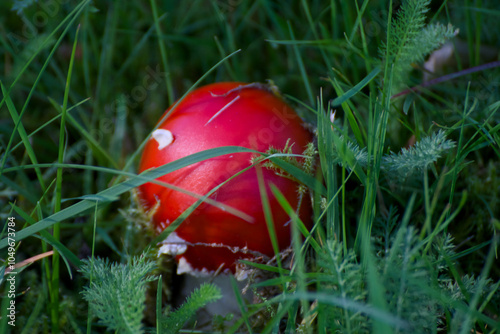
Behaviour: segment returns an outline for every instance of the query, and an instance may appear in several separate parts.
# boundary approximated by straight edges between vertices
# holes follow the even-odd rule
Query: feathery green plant
[[[366,293],[364,278],[364,270],[357,260],[356,255],[352,249],[344,255],[342,243],[332,240],[328,240],[320,257],[317,264],[324,268],[320,281],[321,290],[326,291],[333,291],[344,299],[351,299],[355,301],[362,301],[366,300]],[[326,319],[326,325],[332,332],[349,333],[367,333],[369,328],[370,321],[366,316],[359,312],[353,312],[346,308],[335,306],[322,306],[322,311],[329,315]]]
[[[427,137],[423,137],[420,141],[408,148],[402,148],[398,154],[393,152],[384,155],[380,165],[383,172],[389,173],[392,177],[396,176],[400,180],[404,180],[412,176],[419,175],[431,164],[435,162],[447,151],[455,147],[455,143],[451,140],[447,139],[446,134],[441,130]],[[365,169],[368,164],[368,155],[365,148],[361,148],[352,141],[348,140],[344,145],[344,149],[351,152],[357,164]],[[335,163],[348,168],[349,166],[344,163],[337,149],[333,153]],[[340,136],[341,141],[345,140],[343,136]]]
[[[351,152],[351,154],[354,158],[356,165],[366,168],[368,164],[368,154],[366,148],[362,148],[353,141],[349,139],[346,139],[343,135],[339,136],[340,141],[343,145],[342,149],[346,150]],[[345,163],[343,158],[340,152],[342,151],[336,148],[333,152],[333,163],[337,164],[346,168],[349,168],[349,165]]]
[[[457,32],[451,25],[433,24],[425,25],[426,15],[429,9],[430,0],[407,0],[402,2],[401,7],[396,16],[391,23],[391,39],[387,42],[382,44],[380,51],[384,64],[386,60],[385,57],[388,56],[389,63],[394,65],[392,86],[397,89],[407,81],[407,75],[411,70],[411,64],[422,61],[426,55],[439,47],[448,39],[454,36]]]
[[[448,276],[449,261],[454,256],[452,239],[449,235],[444,238],[437,238],[432,241],[421,241],[415,228],[403,225],[394,232],[383,233],[385,228],[374,228],[374,237],[379,238],[388,248],[382,247],[375,258],[375,268],[386,292],[383,296],[391,314],[402,320],[402,326],[394,328],[394,333],[434,333],[446,325],[445,314],[452,315],[452,322],[459,322],[463,317],[459,302],[468,300],[474,293],[480,293],[484,308],[489,302],[500,303],[499,283],[495,284],[489,279],[484,286],[484,291],[478,292],[479,280],[467,275],[461,278],[462,287]],[[322,319],[329,332],[350,333],[372,333],[374,327],[370,316],[364,313],[360,307],[358,312],[355,307],[347,307],[350,301],[362,304],[368,303],[367,286],[369,277],[352,250],[344,254],[342,244],[334,240],[327,240],[317,264],[321,267],[321,275],[317,276],[322,292],[331,294],[345,301],[346,306],[331,306],[319,303],[318,311],[323,313]],[[432,252],[426,253],[424,245],[433,242]],[[396,221],[398,216],[393,212],[391,221]],[[440,291],[440,297],[436,299],[436,291]],[[378,219],[377,224],[385,224]]]
[[[455,147],[455,143],[447,138],[445,134],[441,129],[438,132],[423,138],[419,142],[408,148],[402,148],[401,152],[397,154],[392,152],[389,154],[384,156],[381,168],[392,176],[396,174],[401,181],[416,173],[422,172],[431,164],[437,161],[443,153]]]
[[[204,307],[208,304],[222,298],[221,292],[219,288],[212,284],[204,283],[198,288],[194,290],[184,303],[184,304],[174,311],[166,310],[166,315],[160,319],[160,332],[167,334],[174,334],[179,332],[183,328],[184,324],[194,316],[199,309]]]
[[[421,285],[428,286],[435,285],[429,280],[434,274],[425,263],[433,261],[431,257],[427,257],[422,254],[423,247],[414,228],[411,226],[400,228],[394,237],[391,249],[380,261],[379,269],[382,273],[383,283],[386,288],[387,293],[386,297],[390,309],[393,314],[406,320],[409,324],[409,328],[403,329],[396,328],[396,333],[421,333],[432,332],[437,324],[437,319],[440,315],[437,311],[437,301],[431,296],[422,293]]]
[[[82,291],[83,297],[89,304],[92,314],[99,317],[101,324],[105,325],[108,329],[116,331],[118,333],[143,333],[144,331],[142,324],[143,313],[145,309],[146,289],[146,283],[156,280],[155,276],[149,275],[155,266],[153,262],[146,259],[145,255],[137,257],[132,257],[127,264],[111,264],[108,259],[96,258],[92,260],[83,260],[84,264],[79,268],[84,277],[90,280],[90,285]]]
[[[109,263],[109,259],[96,258],[92,260],[83,260],[83,265],[79,268],[84,277],[90,281],[90,285],[82,291],[83,297],[89,304],[92,314],[100,319],[99,323],[118,333],[127,333],[136,334],[145,332],[142,321],[145,308],[146,292],[146,284],[159,279],[154,275],[150,275],[156,264],[143,255],[131,257],[126,264]],[[199,309],[221,298],[221,293],[219,288],[212,284],[202,284],[198,289],[194,290],[184,303],[177,310],[172,311],[168,308],[163,312],[167,313],[159,319],[158,333],[177,333],[183,328],[184,324],[194,316]],[[150,333],[156,333],[156,330],[149,330]]]

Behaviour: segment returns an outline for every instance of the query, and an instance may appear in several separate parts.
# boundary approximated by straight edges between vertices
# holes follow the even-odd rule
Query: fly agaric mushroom
[[[264,85],[226,82],[208,85],[193,91],[180,102],[165,121],[159,125],[145,147],[140,164],[140,172],[160,166],[203,150],[224,146],[241,146],[264,152],[270,148],[279,149],[289,148],[295,154],[302,154],[313,138],[291,107]],[[236,273],[238,259],[251,259],[257,256],[274,257],[274,253],[264,214],[258,182],[258,172],[254,167],[235,177],[209,197],[217,202],[239,210],[252,219],[247,220],[223,209],[219,206],[203,203],[166,239],[160,251],[176,256],[178,263],[177,274],[188,273],[200,275],[216,272]],[[154,210],[153,219],[156,229],[161,232],[198,199],[188,193],[203,195],[241,170],[251,165],[255,153],[239,153],[221,156],[196,163],[163,176],[159,180],[186,190],[182,192],[148,182],[138,189],[144,207],[148,210]],[[308,200],[299,201],[298,188],[299,184],[270,168],[261,168],[261,174],[265,183],[272,211],[274,226],[280,251],[290,246],[290,219],[270,191],[269,184],[274,184],[284,195],[293,208],[297,209],[306,227],[310,227],[311,206]]]

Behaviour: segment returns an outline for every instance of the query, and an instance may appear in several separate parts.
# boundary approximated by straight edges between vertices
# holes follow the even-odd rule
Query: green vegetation
[[[244,263],[253,270],[248,289],[257,295],[255,303],[245,304],[234,284],[241,315],[214,317],[211,324],[197,332],[308,333],[500,333],[500,269],[498,255],[500,223],[500,112],[499,12],[496,0],[309,1],[229,0],[159,1],[57,1],[15,0],[0,2],[0,278],[1,306],[0,333],[174,333],[197,327],[197,311],[224,296],[214,284],[204,284],[176,309],[171,303],[175,279],[171,261],[156,257],[155,245],[203,201],[203,197],[159,237],[148,226],[149,217],[138,206],[134,188],[186,165],[224,154],[248,152],[247,148],[225,147],[201,152],[137,176],[137,163],[146,140],[166,108],[197,86],[217,81],[272,82],[316,134],[315,146],[307,147],[305,163],[298,163],[287,151],[274,148],[262,153],[264,165],[302,182],[300,196],[313,198],[315,227],[309,232],[276,187],[272,191],[292,220],[293,241],[290,250],[270,264]],[[424,67],[430,56],[433,60],[434,75]],[[432,54],[445,44],[452,53]],[[310,159],[316,157],[316,174]]]

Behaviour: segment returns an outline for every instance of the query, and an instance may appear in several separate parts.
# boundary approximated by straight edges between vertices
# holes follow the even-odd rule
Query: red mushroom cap
[[[262,85],[228,82],[208,85],[193,91],[180,102],[172,113],[155,131],[145,147],[140,165],[140,171],[160,166],[200,151],[223,146],[241,146],[264,152],[271,148],[284,149],[288,140],[294,154],[302,154],[312,137],[298,116],[285,102]],[[189,272],[195,274],[210,273],[219,269],[235,273],[237,259],[250,259],[260,254],[271,258],[274,254],[263,211],[256,169],[252,168],[227,183],[211,196],[213,200],[241,211],[254,219],[248,221],[209,203],[203,203],[165,240],[165,249],[176,256],[179,263],[178,273]],[[199,162],[163,176],[159,180],[200,195],[205,195],[216,186],[251,164],[253,153],[239,153],[231,155],[226,155]],[[146,209],[157,207],[153,217],[156,228],[161,232],[198,199],[191,195],[148,182],[139,188],[140,196]],[[280,249],[286,249],[290,244],[290,219],[269,190],[269,183],[275,184],[295,209],[298,204],[298,183],[277,174],[275,170],[261,168],[262,174],[265,181]],[[311,206],[308,200],[302,200],[300,215],[307,227],[310,227]]]

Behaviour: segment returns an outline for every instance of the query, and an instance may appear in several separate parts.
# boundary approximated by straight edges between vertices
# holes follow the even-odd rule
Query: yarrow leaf
[[[220,289],[216,286],[212,284],[204,283],[199,288],[194,290],[183,305],[176,310],[167,314],[166,316],[161,319],[161,323],[162,333],[173,334],[178,333],[185,323],[194,316],[199,309],[204,307],[208,304],[216,301],[222,297]]]
[[[110,330],[116,331],[118,333],[143,333],[142,320],[145,307],[145,303],[146,283],[157,279],[153,276],[148,276],[155,266],[153,262],[146,259],[144,255],[139,257],[134,257],[126,264],[111,264],[108,259],[95,258],[93,261],[87,260],[83,260],[83,264],[80,269],[84,277],[91,280],[91,284],[82,291],[83,297],[89,304],[90,309],[93,314],[99,317],[100,323],[106,326]]]
[[[457,31],[450,25],[446,26],[441,24],[437,24],[425,25],[426,14],[429,9],[430,0],[407,0],[402,3],[401,8],[391,23],[391,38],[387,43],[383,43],[380,52],[381,57],[385,63],[386,59],[389,65],[393,66],[393,83],[394,87],[401,86],[402,82],[407,79],[408,75],[412,68],[412,64],[418,62],[422,62],[425,56],[441,46],[448,39],[456,35]]]
[[[431,164],[438,160],[444,152],[454,147],[455,143],[452,141],[447,139],[445,133],[441,130],[428,137],[425,137],[410,148],[403,148],[399,154],[392,153],[383,157],[382,168],[384,171],[392,174],[394,173],[403,179],[418,171],[422,171]]]

